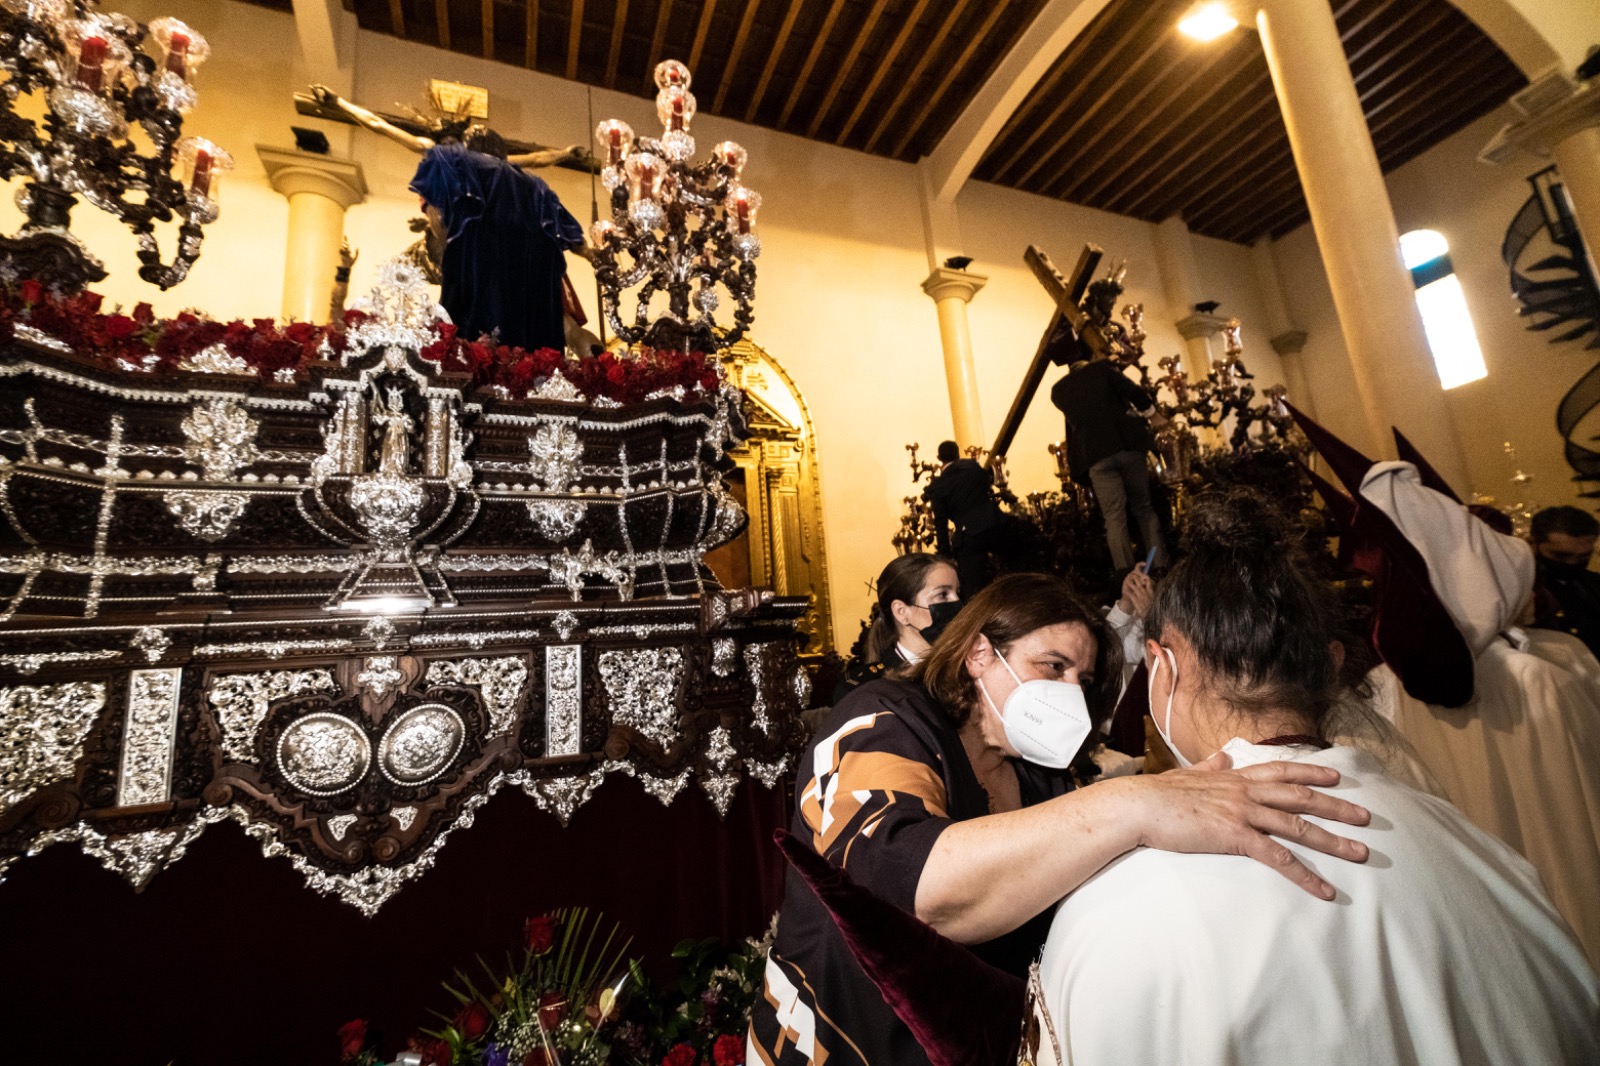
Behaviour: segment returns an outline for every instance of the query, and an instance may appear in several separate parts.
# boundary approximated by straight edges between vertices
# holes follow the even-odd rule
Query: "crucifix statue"
[[[580,146],[558,149],[513,145],[487,126],[458,113],[427,126],[379,114],[343,98],[325,86],[312,85],[308,108],[297,93],[297,105],[305,112],[357,123],[423,156],[409,188],[420,196],[434,248],[439,248],[440,302],[465,340],[493,334],[502,345],[563,350],[569,343],[568,321],[581,326],[583,313],[566,277],[564,252],[586,253],[583,229],[546,183],[527,169],[576,163],[589,170],[587,151]],[[589,336],[578,330],[580,350],[587,353]]]

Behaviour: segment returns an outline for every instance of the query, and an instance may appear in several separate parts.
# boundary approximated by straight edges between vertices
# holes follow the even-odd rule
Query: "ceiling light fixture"
[[[1178,23],[1179,30],[1184,34],[1200,41],[1211,41],[1236,28],[1239,24],[1223,3],[1208,3],[1195,8]]]

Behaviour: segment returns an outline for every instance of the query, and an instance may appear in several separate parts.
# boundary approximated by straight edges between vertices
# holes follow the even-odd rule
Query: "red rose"
[[[555,935],[558,925],[557,919],[550,914],[526,920],[524,932],[527,949],[534,955],[541,955],[549,951],[553,945]]]
[[[522,1061],[521,1066],[547,1066],[545,1056],[543,1050],[537,1048],[528,1052]]]
[[[697,1057],[695,1051],[689,1044],[680,1042],[673,1047],[662,1060],[662,1066],[696,1066]]]
[[[340,1042],[341,1061],[348,1062],[353,1061],[365,1047],[368,1022],[364,1019],[355,1019],[340,1027],[337,1034]]]
[[[283,330],[285,336],[296,344],[304,346],[315,340],[318,332],[318,327],[308,322],[293,322]]]
[[[712,1056],[715,1066],[744,1066],[745,1041],[737,1036],[729,1034],[725,1034],[718,1037],[714,1043],[712,1051]]]
[[[35,279],[27,279],[21,282],[20,293],[22,301],[29,306],[35,306],[43,301],[45,293],[43,285]]]
[[[546,1030],[554,1030],[560,1025],[566,1014],[568,1006],[568,1000],[565,994],[555,991],[542,992],[539,998],[538,1014],[539,1020]]]
[[[620,363],[614,363],[606,369],[606,378],[612,385],[622,385],[626,377],[626,368]]]
[[[141,326],[150,326],[154,321],[153,309],[148,302],[141,302],[135,306],[132,315],[133,320]]]
[[[491,1019],[489,1012],[482,1004],[476,1001],[472,1001],[463,1005],[453,1020],[453,1025],[467,1042],[477,1040],[487,1032]]]
[[[136,330],[136,324],[133,319],[123,315],[118,314],[109,316],[104,321],[104,328],[108,337],[114,340],[124,340],[132,336]]]
[[[415,1036],[408,1041],[408,1049],[418,1053],[422,1059],[422,1066],[451,1066],[453,1057],[449,1044],[442,1040],[428,1040]]]

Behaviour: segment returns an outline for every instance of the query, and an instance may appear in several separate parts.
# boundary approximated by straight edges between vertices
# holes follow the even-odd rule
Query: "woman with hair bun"
[[[1297,817],[1303,813],[1352,822],[1366,818],[1363,809],[1304,786],[1336,784],[1337,772],[1279,762],[1227,772],[1225,758],[1192,771],[1111,780],[1081,787],[1069,768],[1120,689],[1120,654],[1098,613],[1082,605],[1062,579],[1037,573],[1004,575],[965,604],[908,678],[887,677],[858,687],[829,712],[799,767],[792,833],[863,886],[1016,975],[1024,972],[1043,942],[1050,907],[1107,863],[1140,846],[1251,855],[1303,891],[1332,898],[1327,884],[1267,834],[1282,835],[1341,859],[1364,860],[1365,849]],[[750,1027],[746,1063],[897,1066],[929,1059],[853,957],[823,904],[791,869],[778,930]]]
[[[1035,1062],[1286,1063],[1550,1064],[1600,1061],[1600,982],[1528,863],[1445,801],[1400,784],[1369,754],[1324,740],[1324,721],[1342,689],[1329,588],[1303,570],[1284,523],[1264,496],[1239,489],[1195,501],[1188,530],[1188,553],[1158,587],[1145,619],[1150,708],[1155,724],[1183,766],[1225,752],[1235,768],[1271,765],[1275,759],[1339,772],[1339,795],[1372,811],[1370,826],[1339,830],[1368,845],[1373,860],[1364,864],[1316,864],[1338,891],[1335,907],[1320,906],[1259,865],[1234,856],[1141,850],[1092,876],[1058,909],[1041,960],[1034,1009],[1040,1034]],[[1288,851],[1307,863],[1321,858],[1291,838]]]

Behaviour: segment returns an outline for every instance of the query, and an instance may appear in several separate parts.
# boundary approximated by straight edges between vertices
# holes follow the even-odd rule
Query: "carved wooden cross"
[[[1046,254],[1036,246],[1029,246],[1023,258],[1057,305],[988,457],[988,464],[992,467],[996,459],[1004,457],[1043,378],[1048,364],[1064,365],[1070,361],[1075,348],[1063,342],[1062,327],[1066,326],[1100,358],[1109,355],[1110,344],[1099,326],[1089,319],[1079,304],[1103,255],[1103,250],[1094,244],[1086,244],[1070,278],[1063,278]]]

